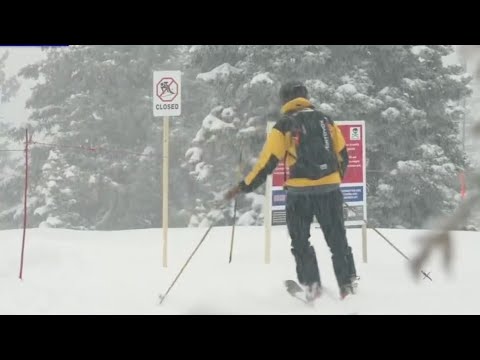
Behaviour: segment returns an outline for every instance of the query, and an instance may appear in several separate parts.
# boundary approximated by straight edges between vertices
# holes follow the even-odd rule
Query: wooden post
[[[163,185],[163,190],[162,195],[163,205],[162,218],[163,240],[163,267],[167,267],[168,261],[168,218],[169,206],[168,198],[169,186],[169,117],[165,116],[163,119]]]
[[[272,217],[272,175],[269,175],[266,180],[265,193],[264,216],[265,239],[264,256],[264,260],[265,264],[270,264],[271,260],[271,239]],[[275,124],[275,122],[268,121],[267,125],[266,132],[268,138],[268,136]]]
[[[366,263],[368,262],[367,251],[367,223],[365,222],[362,226],[362,258],[364,263]]]
[[[272,221],[271,212],[272,214],[271,205],[272,190],[271,179],[271,174],[267,178],[265,190],[265,202],[264,209],[265,207],[264,216],[265,238],[265,245],[264,258],[265,264],[270,264],[271,258],[271,235]]]

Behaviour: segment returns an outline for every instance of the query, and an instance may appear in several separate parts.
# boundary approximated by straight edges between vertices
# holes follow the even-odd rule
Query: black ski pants
[[[334,271],[339,287],[350,284],[353,277],[357,276],[352,251],[347,241],[343,211],[343,195],[339,189],[324,193],[308,193],[287,192],[287,202],[286,213],[287,225],[291,240],[291,251],[295,259],[297,276],[300,283],[307,286],[317,282],[321,284],[319,270],[315,251],[309,240],[311,224],[315,215],[319,223],[331,252]]]

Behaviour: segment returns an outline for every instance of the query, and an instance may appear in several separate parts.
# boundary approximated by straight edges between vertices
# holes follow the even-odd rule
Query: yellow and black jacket
[[[286,166],[292,169],[296,162],[296,151],[295,140],[292,134],[291,122],[289,116],[285,116],[279,121],[278,121],[270,133],[257,162],[253,169],[240,184],[240,189],[244,192],[250,192],[254,190],[264,182],[267,176],[273,172],[279,161],[285,161]],[[332,141],[338,164],[337,170],[330,174],[316,179],[291,176],[284,185],[289,191],[298,192],[323,192],[338,188],[341,182],[346,168],[348,164],[348,154],[346,148],[346,144],[340,129],[328,117],[317,111],[318,116],[323,116],[328,122],[328,127]],[[313,107],[311,103],[305,98],[297,98],[285,104],[281,110],[282,114],[287,115],[302,111],[312,111]]]

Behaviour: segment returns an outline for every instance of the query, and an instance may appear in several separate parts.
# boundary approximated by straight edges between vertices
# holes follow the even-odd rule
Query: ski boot
[[[312,303],[317,299],[321,297],[322,293],[322,289],[320,283],[316,282],[311,285],[305,287],[305,298],[307,302],[308,303]]]
[[[341,300],[345,299],[348,295],[351,295],[356,294],[358,285],[357,281],[360,279],[358,276],[352,276],[349,283],[344,285],[340,287],[340,296]]]

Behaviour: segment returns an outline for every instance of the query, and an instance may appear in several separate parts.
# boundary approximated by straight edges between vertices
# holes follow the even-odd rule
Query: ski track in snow
[[[455,232],[455,256],[452,275],[448,275],[443,271],[441,258],[437,253],[425,269],[432,276],[433,282],[420,279],[415,283],[404,259],[372,230],[368,234],[368,264],[362,263],[361,231],[356,229],[348,230],[348,236],[356,259],[359,281],[358,294],[339,302],[329,251],[319,229],[312,225],[312,242],[316,249],[322,281],[329,294],[318,300],[312,308],[289,296],[282,283],[285,279],[295,279],[295,267],[290,251],[290,241],[285,227],[273,227],[272,232],[272,260],[270,265],[264,264],[264,227],[236,227],[232,265],[228,263],[231,227],[213,228],[163,303],[159,306],[159,296],[165,292],[199,241],[206,229],[169,229],[169,268],[162,268],[162,229],[154,229],[108,232],[94,232],[47,229],[28,229],[26,242],[24,280],[18,280],[19,261],[22,234],[21,230],[2,231],[0,243],[0,291],[2,295],[0,314],[286,314],[350,315],[356,314],[480,314],[480,293],[473,285],[478,278],[480,243],[476,232]],[[421,231],[399,230],[380,230],[409,256],[415,254]]]

